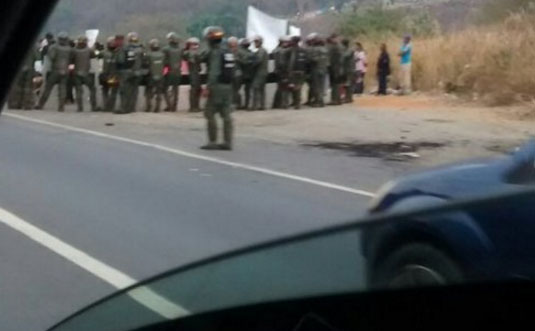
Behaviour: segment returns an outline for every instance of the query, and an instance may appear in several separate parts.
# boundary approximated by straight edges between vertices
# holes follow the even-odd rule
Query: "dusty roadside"
[[[386,97],[366,96],[357,98],[353,104],[322,109],[274,110],[259,112],[235,112],[237,138],[250,137],[282,144],[297,145],[305,149],[327,149],[351,156],[378,158],[398,162],[410,162],[423,167],[475,157],[482,157],[501,154],[513,149],[535,135],[535,120],[527,118],[524,108],[488,108],[449,102],[443,98],[417,95],[409,97]],[[107,132],[113,132],[113,127],[140,126],[153,136],[170,129],[187,132],[204,130],[203,114],[190,114],[182,112],[175,114],[153,114],[139,113],[123,116],[101,113],[91,113],[78,114],[70,112],[63,114],[50,111],[16,112],[35,118],[92,129],[106,128]]]

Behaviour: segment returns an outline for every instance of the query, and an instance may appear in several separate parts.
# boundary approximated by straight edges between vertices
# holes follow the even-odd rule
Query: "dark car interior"
[[[435,288],[366,294],[316,298],[260,305],[202,315],[181,320],[168,322],[139,329],[139,331],[157,331],[177,330],[200,331],[233,330],[264,331],[338,331],[361,330],[427,330],[478,329],[490,326],[500,329],[510,330],[530,323],[530,314],[535,287],[526,283],[512,283],[499,285],[458,286],[447,288]]]

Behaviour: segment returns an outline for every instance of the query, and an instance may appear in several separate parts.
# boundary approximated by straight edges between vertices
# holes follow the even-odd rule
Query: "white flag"
[[[251,6],[250,6],[248,10],[247,37],[252,38],[256,36],[261,36],[264,40],[263,46],[268,52],[272,52],[279,44],[279,38],[287,34],[288,22],[287,20],[275,18]]]
[[[99,34],[99,30],[97,29],[92,29],[90,30],[86,30],[86,36],[88,39],[88,46],[89,48],[93,48],[97,40]]]

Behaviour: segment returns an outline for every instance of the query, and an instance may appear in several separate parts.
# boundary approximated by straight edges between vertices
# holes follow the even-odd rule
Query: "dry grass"
[[[490,105],[506,105],[521,101],[533,103],[535,96],[535,16],[521,13],[511,15],[503,22],[494,26],[473,27],[460,32],[423,39],[416,39],[414,43],[413,66],[414,89],[424,91],[443,91],[455,93],[483,101]],[[375,86],[375,60],[378,55],[379,42],[366,42],[371,69],[368,76],[368,86]],[[396,39],[387,41],[392,58],[394,74],[391,85],[395,86],[397,82],[396,74],[398,65],[397,53],[400,41]]]

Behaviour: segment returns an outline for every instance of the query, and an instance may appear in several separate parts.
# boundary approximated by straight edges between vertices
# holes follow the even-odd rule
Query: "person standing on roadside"
[[[91,59],[95,58],[96,54],[94,50],[88,46],[88,39],[84,34],[77,39],[76,45],[72,51],[71,62],[74,63],[74,82],[76,94],[76,100],[78,112],[83,112],[84,108],[84,85],[89,90],[91,111],[97,111],[96,89],[95,82],[95,77],[93,73],[91,73]]]
[[[236,66],[232,83],[233,97],[233,103],[234,109],[240,108],[241,103],[241,97],[240,93],[242,82],[243,73],[240,59],[239,48],[239,41],[237,37],[230,36],[227,41],[228,48],[234,55],[236,63]]]
[[[388,76],[390,76],[391,72],[390,57],[387,48],[386,44],[383,43],[381,46],[381,52],[377,62],[377,66],[378,88],[378,95],[387,95]]]
[[[35,96],[33,88],[33,80],[35,76],[36,78],[35,63],[39,59],[38,49],[32,48],[26,57],[11,87],[8,98],[8,109],[18,109],[31,110],[35,105]]]
[[[242,82],[244,93],[243,103],[239,105],[238,109],[248,110],[251,106],[251,95],[253,78],[254,78],[253,64],[255,56],[251,51],[250,48],[251,43],[246,37],[240,41],[240,47],[239,52],[238,61],[242,69]]]
[[[47,55],[50,61],[50,73],[48,78],[46,79],[44,91],[41,95],[36,109],[41,110],[47,102],[51,92],[55,85],[58,85],[58,111],[63,112],[65,107],[67,91],[67,81],[69,73],[69,67],[71,59],[71,55],[72,49],[69,43],[69,35],[65,32],[58,33],[58,43],[51,46],[48,50]]]
[[[365,86],[365,78],[367,71],[368,63],[366,53],[361,43],[357,41],[356,46],[355,56],[356,62],[356,75],[355,90],[355,94],[360,95],[364,94]]]
[[[292,106],[296,109],[301,109],[301,101],[302,87],[305,82],[306,78],[305,72],[309,61],[308,51],[300,46],[301,38],[298,36],[293,36],[290,41],[291,42],[291,46],[285,54],[287,67],[288,77],[287,92],[284,93],[283,98],[284,96],[283,102],[284,106],[288,105],[289,96],[292,96]]]
[[[316,33],[313,37],[313,49],[310,58],[312,66],[312,81],[313,89],[312,87],[313,94],[311,107],[324,107],[325,105],[324,101],[326,77],[328,73],[329,63],[329,55],[328,50],[325,45],[325,40]]]
[[[117,75],[117,66],[116,62],[117,58],[116,48],[117,49],[116,37],[108,37],[106,48],[101,52],[100,56],[103,62],[102,71],[100,74],[99,79],[101,87],[102,99],[102,109],[106,112],[114,112],[118,93],[119,82],[119,78]]]
[[[279,44],[271,54],[270,58],[274,60],[274,72],[277,85],[277,88],[274,96],[272,108],[275,109],[279,109],[283,108],[283,96],[285,87],[285,83],[284,81],[286,77],[283,77],[285,70],[284,55],[286,46],[284,45],[288,43],[288,36],[281,36],[279,39]]]
[[[343,52],[343,68],[342,83],[344,90],[344,96],[343,103],[353,103],[354,85],[353,83],[356,72],[356,68],[355,53],[350,46],[350,42],[347,38],[342,40]]]
[[[115,113],[126,114],[135,112],[137,108],[137,104],[139,93],[139,86],[141,82],[143,71],[143,49],[139,39],[139,35],[135,32],[130,32],[127,36],[127,42],[118,54],[118,64],[120,67],[120,84],[121,106],[121,110]]]
[[[269,55],[267,51],[263,46],[263,38],[259,36],[254,38],[254,42],[256,49],[254,67],[255,72],[252,86],[253,88],[253,110],[265,110],[266,104],[266,82],[268,74],[268,69]]]
[[[180,40],[177,34],[171,31],[167,36],[168,45],[163,48],[163,52],[165,57],[165,65],[168,70],[167,74],[164,79],[164,88],[165,92],[164,96],[167,107],[166,107],[165,111],[176,112],[178,108],[179,98],[179,89],[182,77],[181,68],[181,64],[183,57],[183,53],[180,47]]]
[[[340,44],[338,36],[336,34],[332,34],[327,40],[328,45],[329,63],[329,70],[328,70],[331,89],[331,101],[328,105],[341,105],[341,97],[340,90],[341,84],[342,62],[342,48]]]
[[[412,47],[411,36],[408,35],[403,38],[403,43],[398,54],[400,58],[400,62],[401,66],[400,71],[400,81],[401,95],[407,95],[411,93],[412,87]]]
[[[146,89],[146,112],[152,112],[159,113],[161,107],[162,99],[167,91],[165,88],[164,76],[163,75],[166,59],[165,53],[161,50],[159,40],[157,39],[152,39],[149,44],[150,49],[146,54],[146,59],[149,70],[149,72]],[[154,109],[153,104],[154,98],[156,102]]]
[[[201,61],[200,43],[200,39],[193,37],[187,40],[186,47],[183,56],[184,60],[187,62],[189,75],[190,89],[190,95],[189,99],[190,103],[189,112],[200,112],[200,102],[202,89],[201,72],[202,66],[201,68],[202,59]]]

